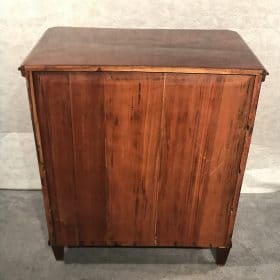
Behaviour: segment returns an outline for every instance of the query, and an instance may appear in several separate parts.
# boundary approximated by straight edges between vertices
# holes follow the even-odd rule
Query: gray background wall
[[[280,190],[280,147],[279,143],[280,135],[280,112],[279,108],[280,100],[279,87],[277,83],[280,77],[280,1],[274,0],[255,0],[239,1],[225,0],[221,1],[215,0],[186,1],[180,0],[169,0],[155,1],[151,0],[131,1],[126,0],[114,1],[110,0],[82,1],[67,0],[57,1],[52,0],[44,1],[32,0],[26,1],[18,0],[8,1],[0,0],[0,71],[1,75],[0,92],[0,188],[32,189],[40,188],[32,130],[25,83],[17,68],[42,34],[48,27],[57,26],[77,26],[139,28],[177,28],[210,29],[229,29],[238,31],[266,67],[270,73],[262,88],[247,169],[243,186],[243,192],[267,192]]]

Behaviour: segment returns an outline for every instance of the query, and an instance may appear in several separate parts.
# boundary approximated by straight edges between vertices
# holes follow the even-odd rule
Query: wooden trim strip
[[[75,135],[73,117],[73,97],[72,86],[71,73],[68,73],[67,77],[68,79],[68,91],[70,106],[71,126],[72,145],[73,163],[73,174],[74,186],[73,188],[75,205],[73,205],[73,206],[75,210],[75,217],[73,217],[75,220],[75,224],[76,244],[79,244],[80,238],[80,223],[78,211],[79,207],[78,200],[77,188],[77,184],[78,182],[76,177],[77,155],[75,148]]]
[[[53,243],[55,239],[55,235],[53,223],[53,214],[51,209],[50,200],[50,196],[48,191],[46,173],[42,148],[41,141],[41,137],[38,119],[36,104],[35,97],[35,93],[33,79],[32,71],[28,71],[26,77],[26,81],[29,100],[29,104],[30,108],[32,123],[33,128],[36,147],[37,157],[40,175],[43,195],[44,205],[46,218],[48,226],[49,244]]]
[[[228,69],[206,68],[200,68],[178,67],[152,66],[109,66],[79,65],[28,65],[24,66],[20,66],[19,69],[24,77],[26,71],[93,71],[95,72],[102,71],[136,72],[146,72],[171,73],[175,73],[198,74],[237,74],[244,75],[242,74],[251,75],[262,75],[264,81],[265,75],[269,74],[265,70],[261,69]]]
[[[227,239],[226,244],[230,244],[233,232],[235,219],[236,217],[238,205],[241,189],[247,161],[251,139],[255,118],[257,107],[262,80],[262,76],[256,76],[253,89],[253,93],[252,93],[250,109],[247,122],[247,128],[245,136],[245,139],[243,147],[243,152],[241,158],[238,176],[237,179],[236,187],[230,213],[230,219],[228,229]]]

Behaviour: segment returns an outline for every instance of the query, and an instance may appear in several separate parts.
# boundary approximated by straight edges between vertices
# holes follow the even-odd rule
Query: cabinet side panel
[[[42,150],[40,127],[38,121],[35,93],[34,90],[34,83],[33,76],[32,72],[26,72],[26,81],[29,99],[30,110],[35,141],[36,147],[37,157],[40,174],[41,184],[44,202],[45,215],[46,217],[48,230],[49,240],[50,244],[55,241],[55,236],[53,220],[51,209],[50,194],[47,185],[45,167],[44,158]]]
[[[248,115],[251,95],[254,78],[250,76],[222,75],[181,75],[167,74],[165,85],[163,115],[163,130],[160,190],[158,200],[157,239],[159,245],[199,246],[203,247],[214,246],[225,246],[228,224],[231,213],[231,204],[234,194],[246,129],[246,123]]]
[[[39,123],[40,127],[43,153],[44,153],[47,182],[51,201],[55,232],[55,240],[53,245],[78,245],[78,232],[76,206],[76,194],[74,182],[74,163],[72,133],[71,106],[69,86],[69,78],[67,73],[54,73],[40,73],[34,74],[36,98]]]
[[[106,125],[106,165],[108,177],[108,194],[109,198],[108,213],[108,244],[127,245],[143,245],[150,246],[154,245],[155,231],[155,206],[157,198],[159,158],[159,149],[161,130],[162,96],[163,88],[163,74],[133,73],[106,73],[104,82]]]
[[[252,91],[252,95],[250,109],[247,122],[247,129],[244,142],[242,155],[240,163],[240,169],[237,180],[236,184],[236,188],[232,203],[232,214],[229,222],[227,238],[228,238],[227,243],[231,242],[237,210],[240,194],[242,183],[246,165],[251,139],[252,134],[253,130],[257,107],[263,76],[260,75],[255,77],[254,87]]]
[[[103,73],[85,72],[74,72],[69,74],[69,85],[71,102],[74,155],[76,195],[77,203],[77,212],[79,228],[79,245],[103,245],[106,240],[107,191],[106,186],[105,161],[105,146],[104,123],[104,98]]]

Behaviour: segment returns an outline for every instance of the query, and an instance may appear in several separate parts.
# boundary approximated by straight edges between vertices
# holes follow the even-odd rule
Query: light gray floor
[[[94,248],[66,249],[64,262],[56,262],[52,253],[47,244],[47,231],[44,216],[41,195],[40,191],[13,191],[1,190],[0,195],[0,280],[33,279],[84,279],[178,279],[236,279],[280,279],[280,192],[265,194],[242,194],[239,209],[233,240],[233,247],[225,267],[219,267],[215,265],[210,250],[172,249]]]

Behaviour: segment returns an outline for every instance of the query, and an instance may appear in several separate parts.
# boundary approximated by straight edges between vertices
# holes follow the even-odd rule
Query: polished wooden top
[[[257,71],[258,73],[267,74],[266,70],[240,36],[236,32],[228,30],[179,30],[157,29],[116,29],[94,28],[54,27],[47,30],[20,67],[23,72],[28,69],[33,70],[51,69],[52,66],[57,67],[65,67],[78,66],[87,67],[94,66],[98,67],[107,66],[130,67],[139,67],[145,70],[160,71],[164,72],[164,68],[179,70],[184,73],[184,69],[228,69]]]

